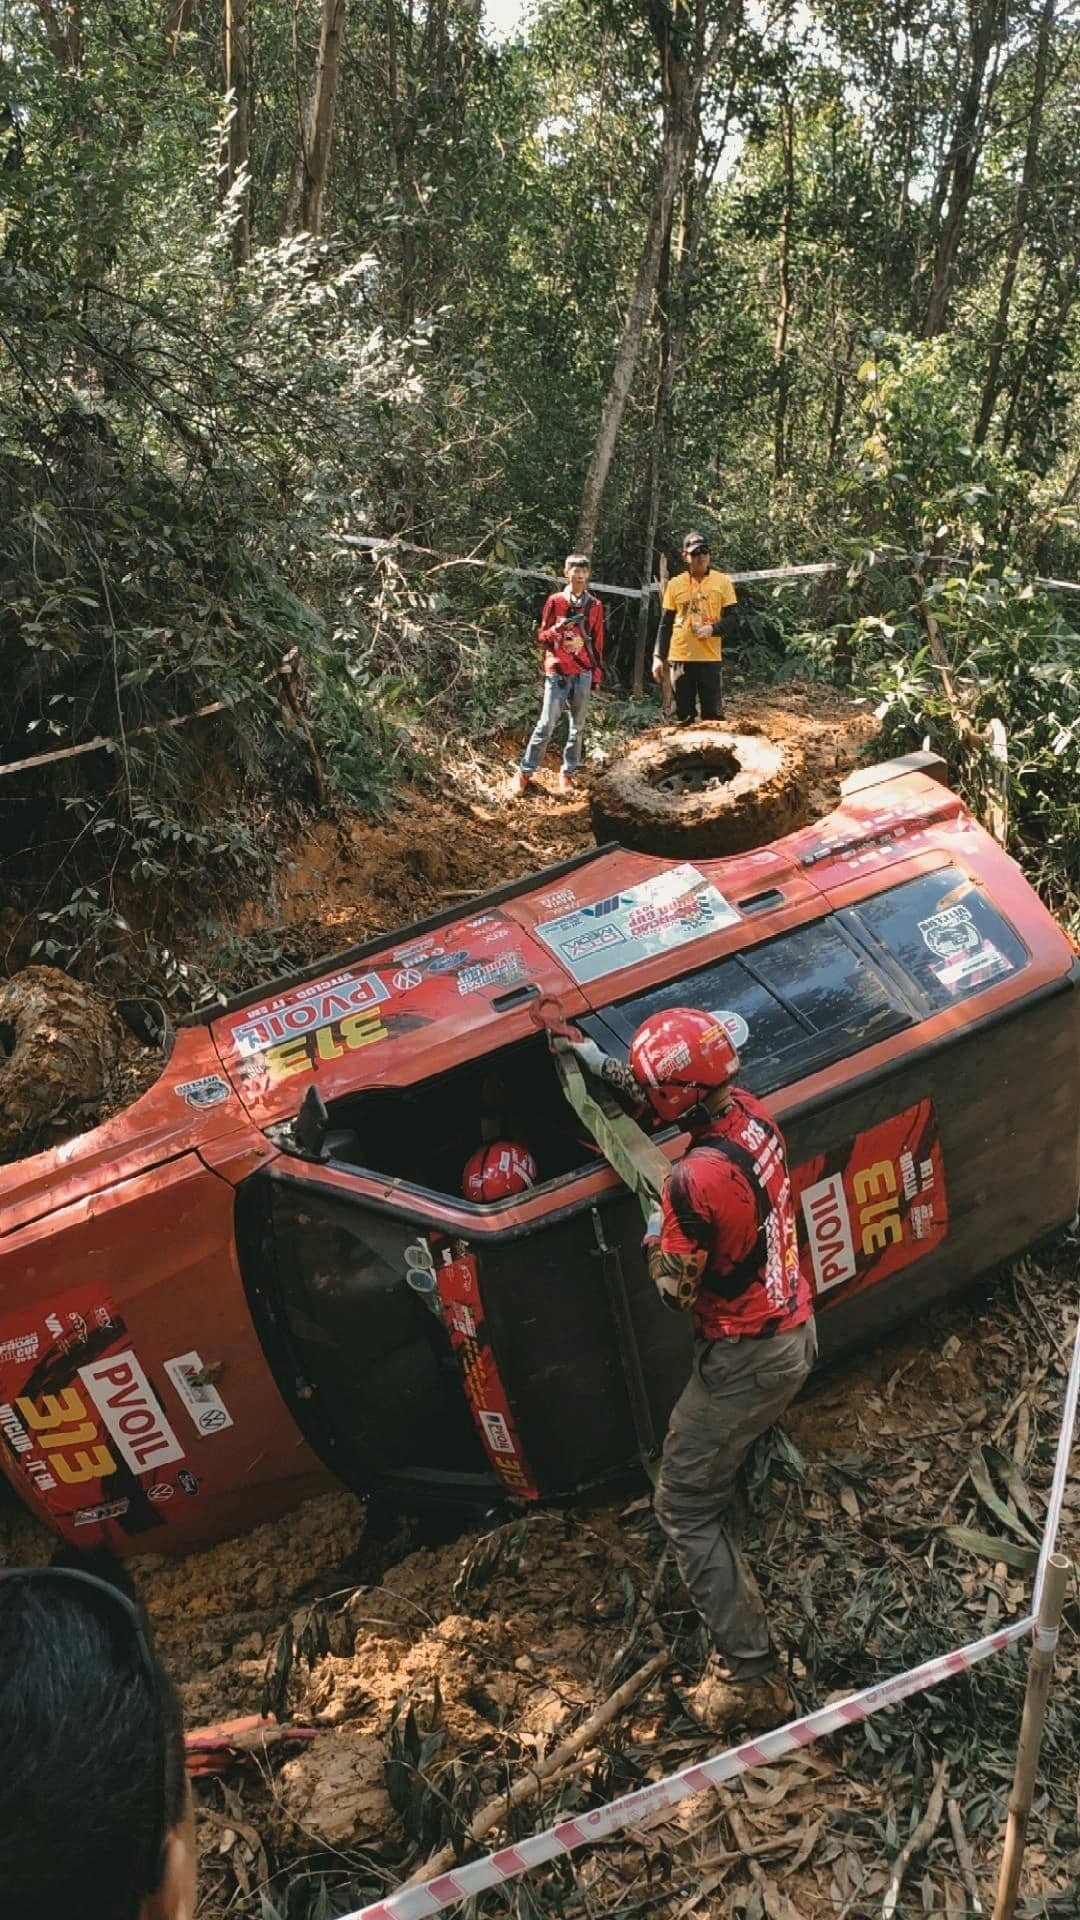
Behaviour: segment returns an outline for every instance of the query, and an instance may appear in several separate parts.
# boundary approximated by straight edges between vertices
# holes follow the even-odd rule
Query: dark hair
[[[159,1665],[142,1612],[142,1639],[124,1604],[80,1581],[31,1574],[0,1579],[0,1906],[4,1920],[37,1920],[46,1913],[72,1920],[136,1920],[141,1904],[161,1883],[165,1837],[183,1818],[186,1794],[182,1721],[175,1690]],[[53,1564],[93,1573],[138,1606],[130,1578],[110,1554],[61,1554]]]

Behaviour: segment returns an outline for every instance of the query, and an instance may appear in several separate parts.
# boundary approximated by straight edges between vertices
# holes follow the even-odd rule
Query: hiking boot
[[[574,779],[572,774],[564,769],[560,769],[557,785],[559,794],[567,794],[573,791],[574,783]]]
[[[701,1680],[684,1698],[695,1719],[712,1732],[733,1733],[772,1730],[791,1718],[795,1708],[786,1680],[775,1667],[754,1677],[735,1678],[713,1657],[708,1664]]]
[[[526,793],[530,785],[530,775],[519,767],[514,773],[511,779],[509,791],[511,797],[521,797]]]

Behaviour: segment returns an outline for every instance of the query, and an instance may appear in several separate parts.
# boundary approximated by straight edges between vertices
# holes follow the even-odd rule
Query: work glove
[[[597,1077],[601,1077],[603,1067],[609,1056],[604,1051],[594,1040],[587,1038],[581,1041],[572,1041],[568,1043],[581,1065]]]

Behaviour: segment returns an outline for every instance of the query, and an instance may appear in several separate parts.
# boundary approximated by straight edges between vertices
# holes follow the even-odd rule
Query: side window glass
[[[952,1005],[1024,968],[1029,957],[1022,941],[981,888],[955,867],[946,866],[865,901],[841,915],[856,930],[865,931],[889,953],[912,978],[934,1011]]]
[[[897,1009],[884,979],[835,928],[818,922],[747,953],[744,963],[815,1033],[866,1033],[865,1045],[875,1036],[874,1028],[895,1026]]]
[[[762,1065],[778,1058],[804,1039],[805,1029],[795,1015],[782,1005],[771,992],[734,958],[688,977],[667,982],[630,1001],[605,1009],[602,1018],[581,1023],[601,1045],[611,1049],[613,1035],[619,1044],[618,1050],[625,1056],[638,1025],[645,1017],[675,1006],[691,1006],[723,1016],[741,1055],[744,1083],[757,1090],[761,1084],[757,1071]],[[775,1074],[767,1084],[778,1084]]]
[[[624,1054],[639,1023],[647,1016],[678,1005],[696,1006],[725,1018],[741,1056],[740,1080],[754,1092],[766,1093],[909,1024],[911,1018],[871,959],[835,928],[820,922],[605,1010],[599,1018],[582,1023],[602,1045],[610,1046],[614,1035]]]

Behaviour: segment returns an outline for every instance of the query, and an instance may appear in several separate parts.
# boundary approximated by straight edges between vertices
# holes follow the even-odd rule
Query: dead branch
[[[543,1781],[559,1771],[591,1743],[596,1733],[612,1721],[641,1690],[670,1660],[670,1651],[666,1648],[654,1656],[614,1693],[560,1745],[508,1789],[485,1804],[474,1817],[463,1839],[462,1847],[476,1843],[504,1819],[510,1810],[531,1797]],[[449,1843],[427,1859],[402,1885],[411,1886],[447,1871],[457,1860],[462,1849]]]
[[[937,1763],[926,1811],[895,1860],[892,1875],[883,1903],[882,1920],[890,1920],[896,1908],[904,1875],[912,1859],[927,1847],[936,1832],[942,1816],[948,1784],[948,1775],[946,1761],[942,1759]]]
[[[972,1914],[979,1917],[984,1911],[979,1895],[971,1847],[965,1832],[958,1802],[953,1798],[949,1798],[947,1804],[948,1818],[961,1876],[970,1904]]]

